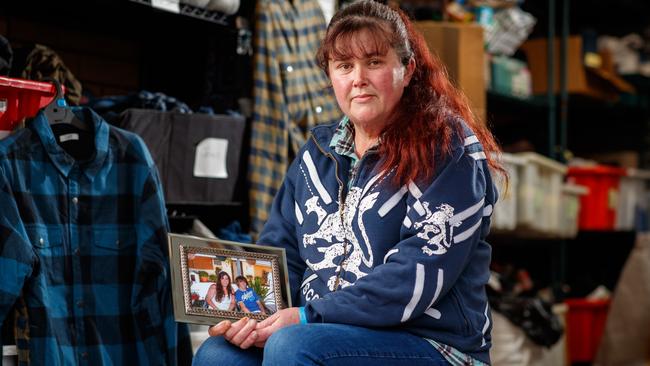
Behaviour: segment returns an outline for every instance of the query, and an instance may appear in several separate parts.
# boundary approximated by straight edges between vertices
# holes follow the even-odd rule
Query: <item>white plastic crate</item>
[[[500,160],[509,177],[507,190],[505,180],[501,174],[494,174],[495,184],[499,193],[498,201],[495,206],[491,220],[491,228],[498,230],[515,230],[517,223],[517,192],[519,181],[519,175],[524,163],[523,159],[512,154],[504,153],[500,156]]]
[[[577,235],[579,228],[580,197],[589,193],[588,187],[569,183],[565,183],[562,188],[562,192],[560,210],[558,216],[560,220],[560,236],[567,238],[572,238]]]
[[[567,169],[566,165],[532,152],[515,154],[525,161],[519,177],[517,212],[517,220],[518,226],[553,235],[561,235],[561,221],[558,215],[562,192],[562,185]]]
[[[648,226],[649,203],[648,200],[648,183],[650,180],[650,171],[635,169],[627,169],[627,175],[621,178],[619,189],[618,203],[616,217],[615,229],[620,230],[629,230],[648,231]]]

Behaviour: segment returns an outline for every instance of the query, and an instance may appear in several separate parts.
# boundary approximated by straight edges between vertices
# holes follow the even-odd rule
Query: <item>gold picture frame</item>
[[[262,320],[277,311],[291,306],[285,249],[266,246],[240,243],[224,240],[204,238],[189,235],[168,234],[171,264],[172,292],[175,319],[180,322],[212,325],[224,319],[235,321],[245,316],[253,319]],[[216,296],[216,288],[222,282],[221,299]],[[226,294],[227,286],[231,286],[231,294]]]

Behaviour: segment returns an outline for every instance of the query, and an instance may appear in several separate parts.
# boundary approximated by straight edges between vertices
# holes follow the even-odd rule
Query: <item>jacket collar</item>
[[[333,153],[334,151],[330,145],[330,143],[341,121],[333,123],[318,125],[311,129],[311,133],[315,141],[321,150],[327,153]]]
[[[82,107],[73,107],[72,110],[79,119],[90,125],[95,134],[95,153],[93,158],[89,161],[80,166],[87,177],[92,180],[101,168],[108,155],[109,125],[90,108]],[[63,176],[68,177],[73,167],[79,163],[62,148],[57,142],[48,120],[43,111],[40,111],[30,124],[30,128],[36,133],[54,166],[60,171]]]

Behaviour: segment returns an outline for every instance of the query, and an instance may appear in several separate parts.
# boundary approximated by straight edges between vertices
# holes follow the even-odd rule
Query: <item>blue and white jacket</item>
[[[378,172],[379,158],[376,153],[366,154],[358,163],[358,173],[349,192],[347,188],[350,160],[335,153],[329,145],[337,124],[317,126],[291,166],[273,204],[271,212],[258,243],[286,248],[293,305],[304,306],[308,322],[342,323],[370,327],[396,327],[455,348],[481,361],[489,363],[491,318],[484,286],[488,282],[491,248],[485,240],[489,230],[491,211],[498,197],[478,138],[463,124],[464,136],[454,137],[452,153],[447,161],[439,164],[435,176],[427,183],[414,183],[394,188],[389,181],[394,172]]]

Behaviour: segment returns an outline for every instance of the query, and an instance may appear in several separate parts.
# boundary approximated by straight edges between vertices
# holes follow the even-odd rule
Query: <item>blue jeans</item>
[[[348,365],[353,366],[374,365],[394,365],[417,366],[421,365],[448,366],[449,364],[432,345],[422,338],[406,332],[397,330],[380,330],[340,324],[305,324],[286,327],[275,332],[268,340],[263,350],[255,347],[245,350],[236,347],[221,337],[211,337],[202,344],[194,357],[193,366],[221,365],[239,365],[243,366],[256,365],[274,366],[295,365]]]

